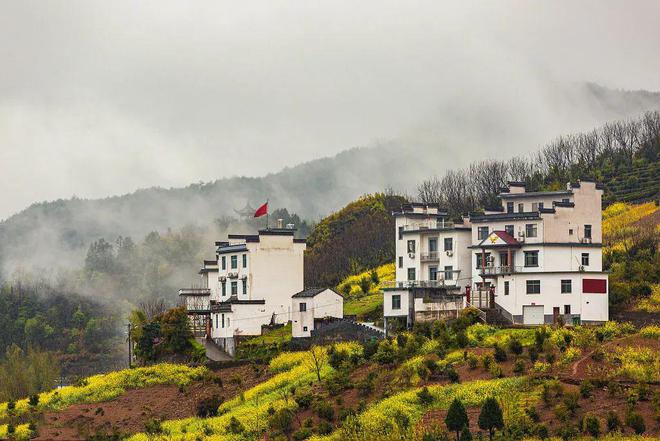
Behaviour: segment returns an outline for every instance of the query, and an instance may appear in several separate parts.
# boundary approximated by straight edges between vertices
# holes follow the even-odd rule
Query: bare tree
[[[328,356],[326,348],[322,346],[313,345],[308,352],[308,356],[305,363],[309,367],[315,371],[319,383],[321,380],[321,373],[323,369],[326,365],[328,361]]]

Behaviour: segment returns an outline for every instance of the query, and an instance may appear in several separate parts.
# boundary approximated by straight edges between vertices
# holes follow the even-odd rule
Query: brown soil
[[[204,399],[215,396],[219,396],[227,400],[240,393],[267,379],[268,374],[256,373],[252,367],[246,365],[219,370],[213,374],[223,379],[222,387],[210,379],[193,383],[180,390],[178,386],[168,385],[155,386],[141,389],[129,390],[121,396],[111,401],[92,404],[74,405],[60,411],[46,413],[38,431],[38,440],[83,440],[94,434],[100,433],[108,435],[115,433],[126,434],[144,431],[146,422],[152,419],[173,419],[184,418],[196,415],[198,403]],[[230,379],[241,378],[240,384],[235,380]]]

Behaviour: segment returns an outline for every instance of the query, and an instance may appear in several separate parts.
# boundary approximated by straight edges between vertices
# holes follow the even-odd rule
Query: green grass
[[[292,338],[292,325],[293,324],[289,323],[284,326],[268,332],[260,336],[255,337],[244,342],[241,344],[250,344],[259,345],[276,344],[285,343],[289,342]]]
[[[366,296],[345,301],[344,306],[344,315],[355,315],[359,317],[370,316],[377,313],[382,310],[383,300],[383,293],[377,293]]]

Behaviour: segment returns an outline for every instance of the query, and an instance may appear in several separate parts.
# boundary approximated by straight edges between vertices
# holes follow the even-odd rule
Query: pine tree
[[[481,429],[489,431],[489,439],[492,441],[496,429],[502,429],[504,426],[503,415],[499,404],[495,398],[490,397],[485,400],[479,416],[478,424]]]
[[[471,433],[467,425],[466,424],[460,434],[460,436],[459,441],[472,441],[473,438]]]
[[[469,424],[469,420],[464,406],[461,401],[456,398],[452,401],[448,411],[447,415],[445,419],[445,423],[450,431],[456,432],[456,437],[457,441],[459,441],[460,434],[461,430]]]

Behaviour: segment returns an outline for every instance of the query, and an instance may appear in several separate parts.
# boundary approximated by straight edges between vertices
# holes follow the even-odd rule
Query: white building
[[[566,190],[545,192],[526,192],[524,184],[512,182],[499,196],[502,204],[501,210],[471,215],[472,235],[473,288],[469,302],[480,308],[496,308],[512,323],[533,324],[552,323],[562,319],[567,323],[590,323],[608,321],[607,274],[602,271],[602,228],[601,205],[602,189],[593,182],[583,181],[567,185]]]
[[[233,356],[236,345],[236,339],[242,336],[261,335],[261,326],[273,323],[282,324],[291,320],[291,295],[303,289],[303,255],[306,247],[304,239],[294,239],[294,228],[272,228],[259,231],[257,235],[228,235],[229,241],[216,243],[216,261],[205,261],[201,270],[203,287],[180,290],[180,296],[184,297],[192,322],[205,327],[207,334],[221,347]]]
[[[315,320],[331,317],[336,318],[343,318],[343,297],[332,289],[328,288],[311,288],[299,292],[293,295],[291,299],[292,303],[292,335],[294,338],[305,337],[310,337],[312,332],[315,328]]]
[[[464,305],[464,295],[472,280],[470,253],[468,248],[471,243],[471,229],[469,221],[465,220],[461,223],[453,223],[448,218],[448,214],[435,205],[413,203],[403,206],[399,212],[393,213],[396,220],[396,282],[386,285],[384,292],[384,314],[385,326],[394,319],[405,321],[408,327],[415,321],[426,321],[455,315]]]

